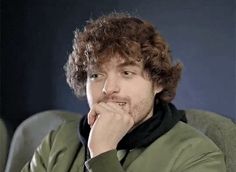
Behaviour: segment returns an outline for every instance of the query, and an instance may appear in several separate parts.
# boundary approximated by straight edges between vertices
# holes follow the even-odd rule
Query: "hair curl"
[[[161,85],[163,87],[163,91],[158,95],[160,99],[166,102],[170,102],[175,97],[178,81],[180,80],[182,68],[182,64],[180,63],[173,64],[170,50],[168,45],[160,34],[151,24],[147,22],[123,13],[113,13],[101,17],[96,20],[90,20],[84,28],[83,31],[76,30],[73,43],[73,50],[69,56],[68,60],[65,67],[67,82],[74,91],[76,95],[80,97],[85,95],[85,90],[87,75],[87,65],[90,63],[102,63],[110,57],[111,53],[119,53],[126,60],[131,60],[129,61],[137,60],[142,62],[145,71],[147,72],[153,83]]]

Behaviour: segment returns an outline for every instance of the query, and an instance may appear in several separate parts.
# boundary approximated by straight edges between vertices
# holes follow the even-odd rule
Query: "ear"
[[[155,94],[160,93],[163,89],[164,88],[160,85],[156,85],[155,84],[154,89]]]

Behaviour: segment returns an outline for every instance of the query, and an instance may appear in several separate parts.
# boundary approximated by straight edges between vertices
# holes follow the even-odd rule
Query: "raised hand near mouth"
[[[133,126],[134,125],[134,121],[132,115],[122,107],[124,104],[112,102],[108,102],[108,103],[101,102],[101,103],[93,105],[89,113],[88,114],[88,124],[89,124],[91,128],[89,136],[88,145],[91,157],[94,157],[102,153],[116,148],[119,142]]]

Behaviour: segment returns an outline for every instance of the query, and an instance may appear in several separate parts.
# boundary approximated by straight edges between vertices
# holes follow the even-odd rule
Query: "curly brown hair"
[[[175,97],[177,85],[181,77],[182,65],[180,62],[173,64],[170,50],[168,45],[158,31],[156,31],[153,25],[136,17],[133,17],[125,13],[111,13],[111,14],[103,16],[95,20],[90,20],[84,28],[83,31],[76,30],[73,45],[73,49],[65,66],[66,76],[68,84],[74,91],[77,96],[80,97],[85,95],[85,89],[87,77],[87,67],[89,63],[96,63],[101,64],[110,58],[111,53],[119,53],[125,60],[130,61],[136,60],[143,62],[144,71],[146,71],[153,83],[163,86],[163,91],[158,95],[160,99],[166,102],[170,102]]]

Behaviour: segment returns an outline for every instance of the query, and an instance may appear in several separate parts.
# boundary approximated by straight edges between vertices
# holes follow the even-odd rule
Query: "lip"
[[[125,101],[117,101],[111,100],[113,101],[107,101],[106,103],[110,102],[113,103],[117,104],[120,108],[129,113],[130,113],[129,110],[129,103]]]
[[[127,104],[127,102],[119,101],[107,101],[110,102],[115,103],[121,106],[123,106]]]
[[[122,106],[126,105],[126,102],[115,102],[119,105]]]
[[[112,101],[115,103],[125,103],[127,102],[121,101]]]

